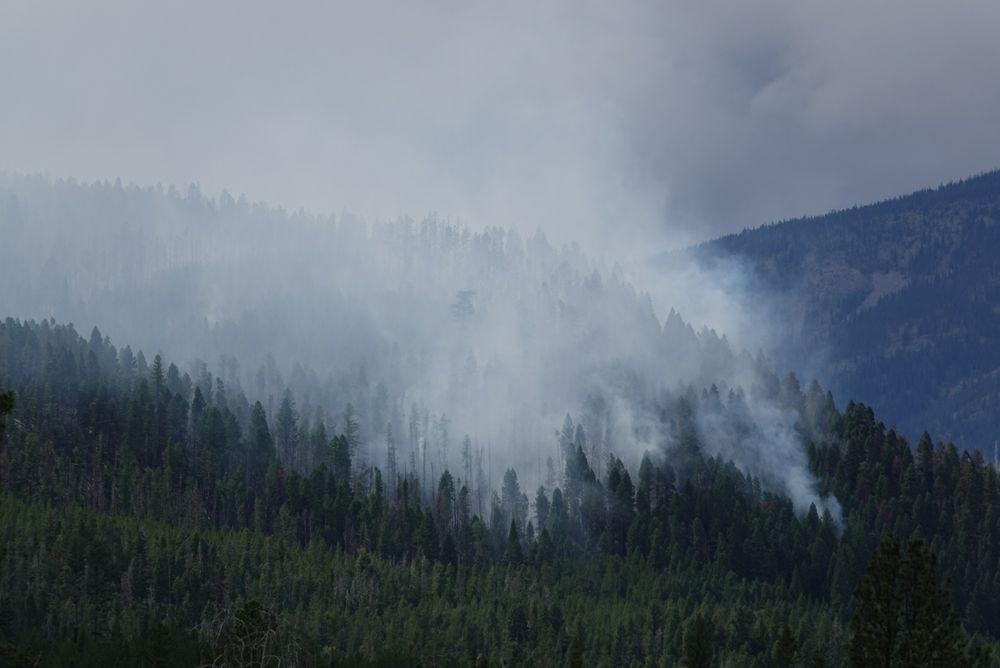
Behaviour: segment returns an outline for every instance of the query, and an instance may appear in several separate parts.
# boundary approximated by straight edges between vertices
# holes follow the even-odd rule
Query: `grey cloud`
[[[676,245],[778,218],[871,200],[994,167],[1000,144],[994,121],[1000,111],[1000,87],[992,85],[1000,51],[995,35],[1000,6],[990,2],[882,2],[634,3],[298,3],[70,3],[15,0],[0,7],[0,169],[85,178],[121,178],[142,183],[200,183],[208,193],[226,189],[287,206],[388,217],[436,211],[474,225],[513,224],[619,250]]]

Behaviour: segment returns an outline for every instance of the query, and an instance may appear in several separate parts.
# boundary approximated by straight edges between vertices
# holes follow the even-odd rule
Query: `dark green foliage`
[[[864,572],[868,556],[874,552],[882,535],[914,536],[935,547],[940,571],[949,582],[948,593],[953,607],[963,615],[965,627],[970,631],[1000,635],[1000,582],[993,576],[1000,571],[1000,479],[997,469],[987,464],[978,453],[961,452],[952,444],[942,442],[932,448],[929,436],[920,440],[915,455],[906,441],[877,421],[871,408],[850,402],[828,439],[808,446],[814,468],[826,486],[844,502],[845,530],[831,556],[830,593],[835,602],[847,605]]]
[[[854,614],[851,621],[853,636],[849,650],[850,664],[857,667],[928,666],[960,666],[964,659],[965,641],[959,620],[952,608],[947,591],[938,583],[934,557],[919,538],[910,541],[905,554],[901,555],[899,541],[886,537],[871,558],[867,572],[859,584]]]
[[[6,392],[4,393],[0,393],[0,439],[4,438],[3,437],[6,425],[4,419],[7,414],[10,413],[14,406],[14,392]]]
[[[775,666],[792,667],[798,664],[798,648],[796,640],[792,635],[791,631],[787,624],[782,625],[780,634],[774,646],[773,655],[773,661]]]
[[[701,613],[697,613],[689,620],[684,629],[683,644],[683,667],[688,668],[709,668],[713,666],[715,653],[711,625]]]
[[[159,656],[170,665],[252,662],[315,665],[749,665],[840,665],[850,647],[872,646],[919,662],[934,652],[958,665],[990,665],[1000,627],[997,608],[1000,488],[995,471],[976,456],[924,438],[913,453],[906,442],[877,422],[871,410],[853,403],[840,415],[822,391],[787,382],[774,385],[788,409],[799,411],[811,465],[823,487],[843,502],[843,522],[814,509],[798,517],[789,502],[724,460],[703,456],[688,423],[699,401],[717,401],[712,395],[686,397],[671,418],[687,441],[679,474],[660,453],[650,453],[635,472],[610,456],[599,479],[571,421],[564,430],[566,460],[564,485],[536,491],[532,508],[511,468],[483,518],[471,498],[489,492],[444,471],[430,490],[412,473],[385,480],[378,469],[352,470],[352,442],[345,433],[328,437],[322,419],[301,423],[289,396],[276,407],[273,429],[264,406],[217,382],[193,382],[157,358],[140,375],[140,357],[115,352],[105,338],[81,339],[70,327],[7,322],[0,324],[0,371],[18,394],[0,455],[0,656],[4,664],[143,663]],[[857,600],[853,596],[881,535],[918,535],[936,548],[941,569],[921,543],[911,543],[905,553],[879,550]],[[851,644],[847,624],[852,615],[896,621],[889,646],[859,626]],[[981,635],[970,641],[949,609],[963,613],[965,628]],[[950,590],[938,586],[938,569],[953,583]]]
[[[346,436],[341,435],[334,437],[330,444],[330,460],[334,474],[340,479],[345,480],[349,478],[351,470],[351,450],[349,442]]]
[[[685,621],[696,604],[734,660],[760,654],[766,663],[781,620],[789,614],[809,628],[837,627],[840,623],[822,604],[789,600],[783,587],[738,582],[709,570],[689,566],[663,573],[643,563],[581,555],[559,559],[559,570],[495,563],[458,571],[418,556],[402,564],[362,550],[352,553],[326,546],[320,538],[303,545],[256,532],[202,530],[64,507],[22,502],[0,495],[0,545],[4,546],[5,579],[0,587],[0,615],[8,620],[3,637],[30,657],[46,656],[45,665],[68,663],[67,657],[109,657],[115,652],[153,653],[164,634],[172,639],[169,657],[198,656],[198,660],[169,659],[170,666],[210,663],[222,656],[262,656],[263,637],[275,639],[265,645],[288,666],[293,655],[303,664],[322,665],[330,658],[340,665],[393,665],[393,657],[407,656],[411,665],[474,664],[479,655],[496,667],[517,648],[521,664],[562,665],[578,654],[584,666],[609,661],[615,653],[675,666],[682,657]],[[86,628],[91,644],[80,646],[73,628]]]
[[[890,666],[898,652],[902,595],[899,574],[899,545],[896,540],[886,539],[880,545],[870,560],[867,573],[858,586],[855,611],[852,620],[853,637],[850,648],[850,663],[855,666]]]
[[[522,548],[515,521],[511,519],[510,527],[507,538],[505,553],[505,560],[512,565],[519,565],[523,560]]]

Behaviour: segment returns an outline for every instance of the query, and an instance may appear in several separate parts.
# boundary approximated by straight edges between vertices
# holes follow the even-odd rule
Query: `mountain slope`
[[[659,421],[677,432],[676,446],[651,451],[631,470],[615,456],[600,477],[585,453],[587,431],[568,423],[547,445],[567,454],[563,473],[529,497],[515,468],[506,469],[501,487],[457,467],[429,480],[389,464],[381,472],[352,462],[352,429],[338,433],[284,405],[273,414],[208,376],[205,388],[158,355],[144,371],[107,339],[81,337],[70,325],[0,321],[0,391],[14,390],[0,451],[0,666],[153,665],[152,656],[164,665],[582,665],[609,666],[688,665],[792,666],[826,666],[878,664],[844,658],[892,631],[851,632],[865,622],[867,580],[898,589],[908,580],[865,566],[885,535],[916,537],[933,546],[947,590],[939,588],[932,560],[924,585],[936,607],[913,623],[940,623],[933,648],[920,647],[905,632],[893,632],[900,647],[917,654],[909,665],[994,666],[1000,627],[1000,479],[981,457],[923,439],[913,447],[879,422],[870,408],[850,402],[842,413],[816,383],[804,391],[793,378],[756,385],[795,418],[807,442],[803,450],[820,489],[844,501],[841,520],[812,506],[804,513],[728,458],[740,451],[754,426],[738,419],[746,400],[710,390],[660,404]],[[691,421],[707,412],[732,426],[703,434]],[[302,473],[287,464],[304,461],[311,452],[316,466]],[[700,629],[704,652],[691,652],[692,629]],[[708,456],[712,440],[722,441],[724,456]],[[921,651],[941,656],[947,649],[952,659],[932,662]]]
[[[757,288],[773,292],[787,338],[776,353],[783,365],[815,372],[839,397],[850,397],[870,403],[906,434],[916,436],[925,428],[939,436],[993,453],[994,439],[1000,437],[1000,223],[1000,170],[880,203],[765,226],[711,241],[692,250],[701,263],[709,265],[733,256],[746,262]]]

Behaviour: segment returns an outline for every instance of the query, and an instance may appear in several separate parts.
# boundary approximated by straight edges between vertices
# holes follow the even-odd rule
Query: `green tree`
[[[510,523],[510,527],[507,538],[505,553],[505,558],[507,562],[513,565],[519,565],[523,560],[523,552],[519,536],[516,522],[512,519]]]
[[[910,540],[900,570],[902,609],[901,629],[899,637],[901,666],[953,666],[962,664],[965,641],[958,616],[952,608],[949,592],[938,581],[936,570],[936,558],[920,539]]]
[[[683,638],[683,658],[682,665],[686,668],[712,668],[714,660],[714,654],[713,631],[710,623],[700,611],[689,619],[685,627]]]
[[[787,623],[782,625],[780,634],[774,645],[772,653],[775,666],[781,666],[790,668],[798,663],[798,645]]]
[[[879,666],[890,667],[897,648],[900,615],[899,576],[899,541],[893,538],[887,538],[882,541],[869,561],[868,569],[858,586],[855,596],[855,609],[851,622],[852,638],[849,650],[850,664],[859,668],[866,666],[874,668]]]
[[[296,468],[297,459],[299,454],[298,448],[300,437],[298,425],[298,417],[291,393],[286,391],[275,417],[275,428],[274,439],[279,459],[287,466]]]
[[[356,409],[352,403],[348,403],[345,407],[342,419],[344,424],[343,429],[343,434],[349,449],[348,452],[351,459],[355,458],[361,445],[361,430],[360,421]]]
[[[330,458],[334,475],[342,480],[346,480],[350,477],[352,463],[350,443],[345,435],[335,436],[330,443]]]
[[[0,440],[3,437],[6,425],[4,419],[5,416],[13,410],[15,397],[13,391],[9,391],[4,393],[0,393]]]
[[[248,457],[247,470],[254,476],[262,475],[274,453],[273,441],[262,404],[258,401],[254,405],[250,417],[248,444]]]
[[[849,662],[851,666],[876,668],[962,665],[965,642],[959,620],[952,608],[947,590],[938,582],[934,556],[918,538],[909,542],[905,555],[901,554],[899,541],[894,538],[885,538],[872,557],[866,574],[858,586],[855,611],[851,621],[852,638],[849,649]]]

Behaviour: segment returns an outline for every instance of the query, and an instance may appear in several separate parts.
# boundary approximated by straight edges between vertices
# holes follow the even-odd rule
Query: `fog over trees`
[[[748,343],[766,337],[767,295],[739,304],[740,268],[726,265],[708,274],[680,265],[667,285],[648,283],[641,266],[619,265],[517,228],[476,230],[435,218],[369,223],[347,214],[321,217],[188,191],[5,176],[0,199],[0,300],[8,310],[0,330],[0,663],[15,665],[165,661],[180,664],[396,665],[403,663],[482,665],[892,665],[902,655],[911,664],[993,665],[1000,619],[999,474],[980,456],[924,434],[915,447],[855,401],[839,411],[830,392],[745,351]],[[668,305],[675,301],[731,328],[696,327]]]
[[[387,443],[392,443],[396,469],[434,478],[446,468],[462,471],[462,443],[468,435],[471,457],[482,458],[488,480],[498,486],[502,470],[513,465],[531,485],[544,483],[548,456],[558,456],[553,435],[567,416],[580,426],[588,455],[600,474],[612,453],[634,468],[644,452],[667,453],[678,436],[665,411],[688,392],[719,393],[719,411],[699,410],[694,420],[710,452],[720,452],[791,496],[802,513],[812,501],[837,513],[835,501],[821,499],[805,466],[792,414],[768,400],[762,386],[778,383],[767,363],[730,344],[723,332],[691,326],[676,311],[658,312],[652,295],[629,283],[626,269],[606,258],[590,258],[572,242],[557,246],[539,230],[525,236],[515,228],[476,230],[435,217],[369,223],[348,213],[326,216],[287,212],[227,195],[209,199],[193,186],[184,192],[107,183],[83,184],[34,176],[6,176],[0,183],[0,203],[7,242],[0,251],[0,297],[11,316],[72,322],[85,334],[95,325],[117,344],[174,359],[195,381],[208,372],[276,416],[289,396],[303,416],[322,418],[332,429],[345,430],[345,410],[356,420],[356,465],[386,468]],[[700,287],[688,277],[679,291],[713,290],[708,274]]]
[[[996,170],[1000,3],[688,3],[428,3],[372,2],[52,3],[0,1],[0,239],[0,668],[111,666],[702,668],[1000,668],[1000,301],[1000,172]],[[980,175],[873,204],[862,204],[974,172]]]

